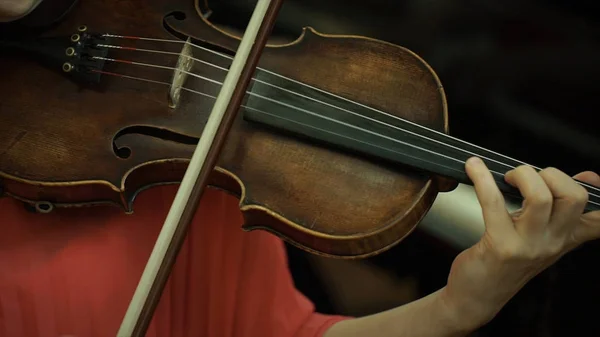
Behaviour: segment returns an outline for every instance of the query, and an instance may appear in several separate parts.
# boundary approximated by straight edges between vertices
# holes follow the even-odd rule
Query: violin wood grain
[[[106,75],[98,88],[82,87],[64,78],[60,71],[52,71],[24,59],[3,58],[0,67],[0,181],[6,195],[31,203],[47,201],[58,207],[80,207],[101,204],[117,205],[127,212],[135,212],[135,194],[156,184],[179,183],[212,107],[213,99],[184,90],[175,109],[168,105],[169,86]],[[409,235],[429,209],[439,191],[454,188],[452,183],[406,167],[397,167],[312,143],[247,122],[240,111],[210,181],[212,187],[222,189],[241,198],[240,208],[245,218],[244,230],[267,230],[301,248],[316,254],[349,258],[363,257],[383,252]],[[269,44],[263,53],[259,67],[447,133],[448,121],[446,99],[441,83],[427,63],[410,51],[399,46],[363,37],[325,35],[308,27],[296,42],[285,45]],[[202,18],[197,5],[190,1],[95,0],[79,3],[65,21],[50,33],[70,35],[81,23],[98,32],[166,39],[192,37],[194,41],[234,52],[240,39],[224,33]],[[107,63],[106,71],[170,83],[173,71],[124,63]],[[177,64],[177,56],[112,49],[108,57],[173,67]],[[220,86],[197,77],[187,77],[186,87],[216,96]],[[111,43],[132,43],[135,47],[179,52],[182,44],[115,40]],[[196,62],[192,72],[222,82],[225,71]],[[195,48],[193,56],[226,67],[222,58]]]

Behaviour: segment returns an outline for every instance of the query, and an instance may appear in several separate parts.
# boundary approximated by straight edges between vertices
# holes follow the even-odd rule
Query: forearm
[[[366,336],[389,337],[462,337],[471,332],[472,322],[465,321],[466,317],[462,317],[458,314],[456,309],[451,307],[444,298],[444,290],[442,289],[421,299],[387,311],[364,317],[339,322],[332,326],[323,337],[362,337]]]

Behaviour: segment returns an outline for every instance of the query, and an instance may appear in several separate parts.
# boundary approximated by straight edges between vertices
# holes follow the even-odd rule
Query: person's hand
[[[455,316],[455,321],[468,331],[474,329],[490,321],[500,310],[526,283],[569,251],[583,243],[600,237],[600,210],[583,214],[584,208],[588,200],[588,192],[572,178],[557,169],[550,168],[537,172],[529,166],[521,166],[505,174],[506,182],[519,189],[524,199],[523,206],[516,214],[511,214],[507,211],[503,197],[485,164],[476,158],[471,158],[466,165],[466,171],[473,183],[483,214],[485,225],[485,233],[477,244],[461,253],[455,260],[452,266],[447,285],[444,289],[444,303],[450,307]],[[574,177],[579,180],[595,186],[600,186],[600,176],[592,172],[583,172]]]

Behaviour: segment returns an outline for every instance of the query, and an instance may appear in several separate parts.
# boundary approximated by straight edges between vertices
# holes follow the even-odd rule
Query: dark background
[[[440,76],[448,97],[451,133],[455,136],[541,167],[554,166],[572,174],[585,170],[600,171],[597,100],[600,96],[600,86],[596,83],[600,74],[600,24],[598,18],[600,3],[591,1],[482,0],[424,1],[285,0],[274,34],[292,40],[299,36],[303,26],[311,26],[322,33],[363,35],[402,45],[422,56]],[[597,305],[600,301],[600,277],[597,270],[600,246],[593,242],[568,255],[525,287],[492,322],[473,335],[480,336],[600,336]],[[452,260],[458,252],[424,233],[417,232],[395,248],[375,258],[360,262],[392,273],[398,280],[416,280],[416,299],[444,286]],[[289,246],[290,262],[298,288],[313,300],[320,312],[368,314],[392,306],[389,302],[378,305],[377,301],[354,302],[352,306],[342,306],[332,298],[323,282],[324,270],[315,271],[313,258]],[[207,0],[211,12],[210,21],[243,30],[257,1],[251,0]],[[356,275],[347,270],[346,283]],[[369,284],[366,280],[363,291],[370,293]]]

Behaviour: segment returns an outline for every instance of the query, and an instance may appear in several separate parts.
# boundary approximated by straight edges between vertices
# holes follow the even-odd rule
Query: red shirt
[[[56,337],[62,335],[85,337],[104,337],[115,336],[178,187],[173,185],[153,188],[141,193],[135,202],[133,215],[126,215],[117,208],[100,207],[64,210],[60,209],[48,214],[28,213],[20,203],[8,198],[0,199],[0,307],[0,337]],[[315,313],[313,304],[295,289],[287,264],[284,245],[278,238],[265,232],[243,232],[240,228],[242,218],[235,198],[209,188],[203,199],[147,333],[151,337],[215,336],[306,337],[321,336],[332,324],[346,318],[341,316],[328,316]]]

